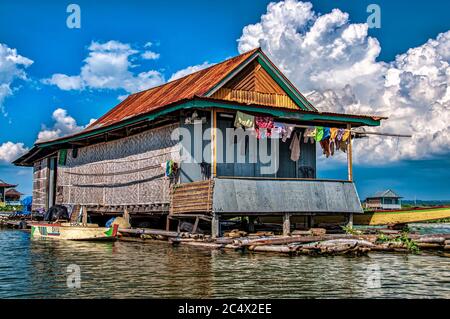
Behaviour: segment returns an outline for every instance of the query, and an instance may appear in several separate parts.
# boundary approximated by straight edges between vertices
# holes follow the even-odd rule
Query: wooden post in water
[[[352,158],[352,141],[351,128],[351,124],[347,124],[347,130],[351,131],[348,139],[347,150],[347,155],[348,173],[348,179],[349,181],[353,181],[353,177]]]
[[[346,227],[351,228],[353,228],[353,215],[354,214],[350,213],[347,218],[347,222]]]
[[[124,210],[123,217],[127,222],[128,223],[130,223],[130,217],[129,212],[127,207],[125,206]]]
[[[197,231],[199,222],[199,217],[197,216],[194,223],[192,231],[192,232],[194,235]]]
[[[166,231],[169,231],[170,229],[170,219],[169,214],[166,218]]]
[[[211,234],[212,238],[216,238],[220,236],[220,222],[219,217],[217,214],[213,212],[211,222]]]
[[[217,173],[217,131],[216,133],[217,127],[217,113],[214,107],[211,111],[211,127],[212,125],[211,134],[211,147],[212,173],[212,177],[216,177]]]
[[[286,236],[290,235],[290,216],[292,216],[288,213],[284,213],[283,218],[283,235]]]
[[[353,182],[353,176],[352,157],[352,139],[351,128],[351,124],[347,124],[347,128],[350,132],[349,139],[348,137],[347,152],[348,172],[348,180],[352,182]],[[348,215],[347,227],[352,228],[353,228],[353,214]]]
[[[82,225],[87,225],[87,211],[85,206],[83,206],[81,207],[82,211]]]

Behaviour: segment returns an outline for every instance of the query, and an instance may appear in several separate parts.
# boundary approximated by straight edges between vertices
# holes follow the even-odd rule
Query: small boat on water
[[[82,225],[65,222],[63,223],[34,223],[30,224],[31,228],[31,237],[38,238],[52,238],[64,240],[87,241],[115,241],[118,237],[118,229],[119,225],[115,224],[110,227],[100,227],[96,224],[88,224]]]

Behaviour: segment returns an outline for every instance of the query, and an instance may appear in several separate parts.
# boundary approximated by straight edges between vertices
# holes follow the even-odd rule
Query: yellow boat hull
[[[64,240],[93,241],[109,241],[117,239],[118,233],[118,225],[114,225],[110,228],[100,227],[96,225],[88,225],[84,226],[78,225],[71,225],[67,223],[57,224],[51,224],[37,223],[35,224],[31,224],[31,236],[34,238],[48,238]]]

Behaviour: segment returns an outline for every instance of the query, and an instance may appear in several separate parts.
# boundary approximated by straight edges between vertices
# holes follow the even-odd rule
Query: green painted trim
[[[178,104],[160,111],[154,113],[141,116],[137,118],[126,121],[122,123],[94,131],[85,133],[78,136],[70,137],[57,141],[40,144],[38,146],[42,148],[69,142],[89,137],[100,134],[132,124],[142,121],[150,121],[161,116],[181,109],[198,108],[208,108],[213,107],[259,113],[269,114],[273,116],[288,119],[293,119],[307,121],[321,121],[338,121],[352,123],[363,124],[369,126],[380,126],[380,120],[375,120],[368,118],[354,118],[346,116],[338,116],[324,115],[320,113],[296,113],[295,111],[291,112],[280,109],[269,109],[251,106],[223,103],[215,101],[201,100],[192,100],[184,103]]]

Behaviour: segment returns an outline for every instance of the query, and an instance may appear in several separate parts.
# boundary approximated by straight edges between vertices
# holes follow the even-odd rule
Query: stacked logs
[[[287,236],[276,236],[268,232],[248,235],[236,231],[231,231],[227,237],[213,238],[208,235],[146,229],[119,229],[125,234],[137,236],[142,240],[149,239],[166,240],[173,245],[187,245],[215,249],[223,249],[246,250],[252,252],[260,252],[281,253],[291,255],[353,255],[357,256],[364,255],[371,251],[392,251],[407,252],[411,250],[405,241],[399,240],[399,232],[384,234],[384,240],[380,242],[378,236],[374,234],[360,234],[356,235],[346,234],[327,234],[323,232],[315,232],[313,236],[311,232]],[[430,249],[450,250],[450,234],[432,235],[419,235],[411,234],[405,238],[420,249],[426,250]],[[237,237],[237,235],[247,235],[243,237]]]

